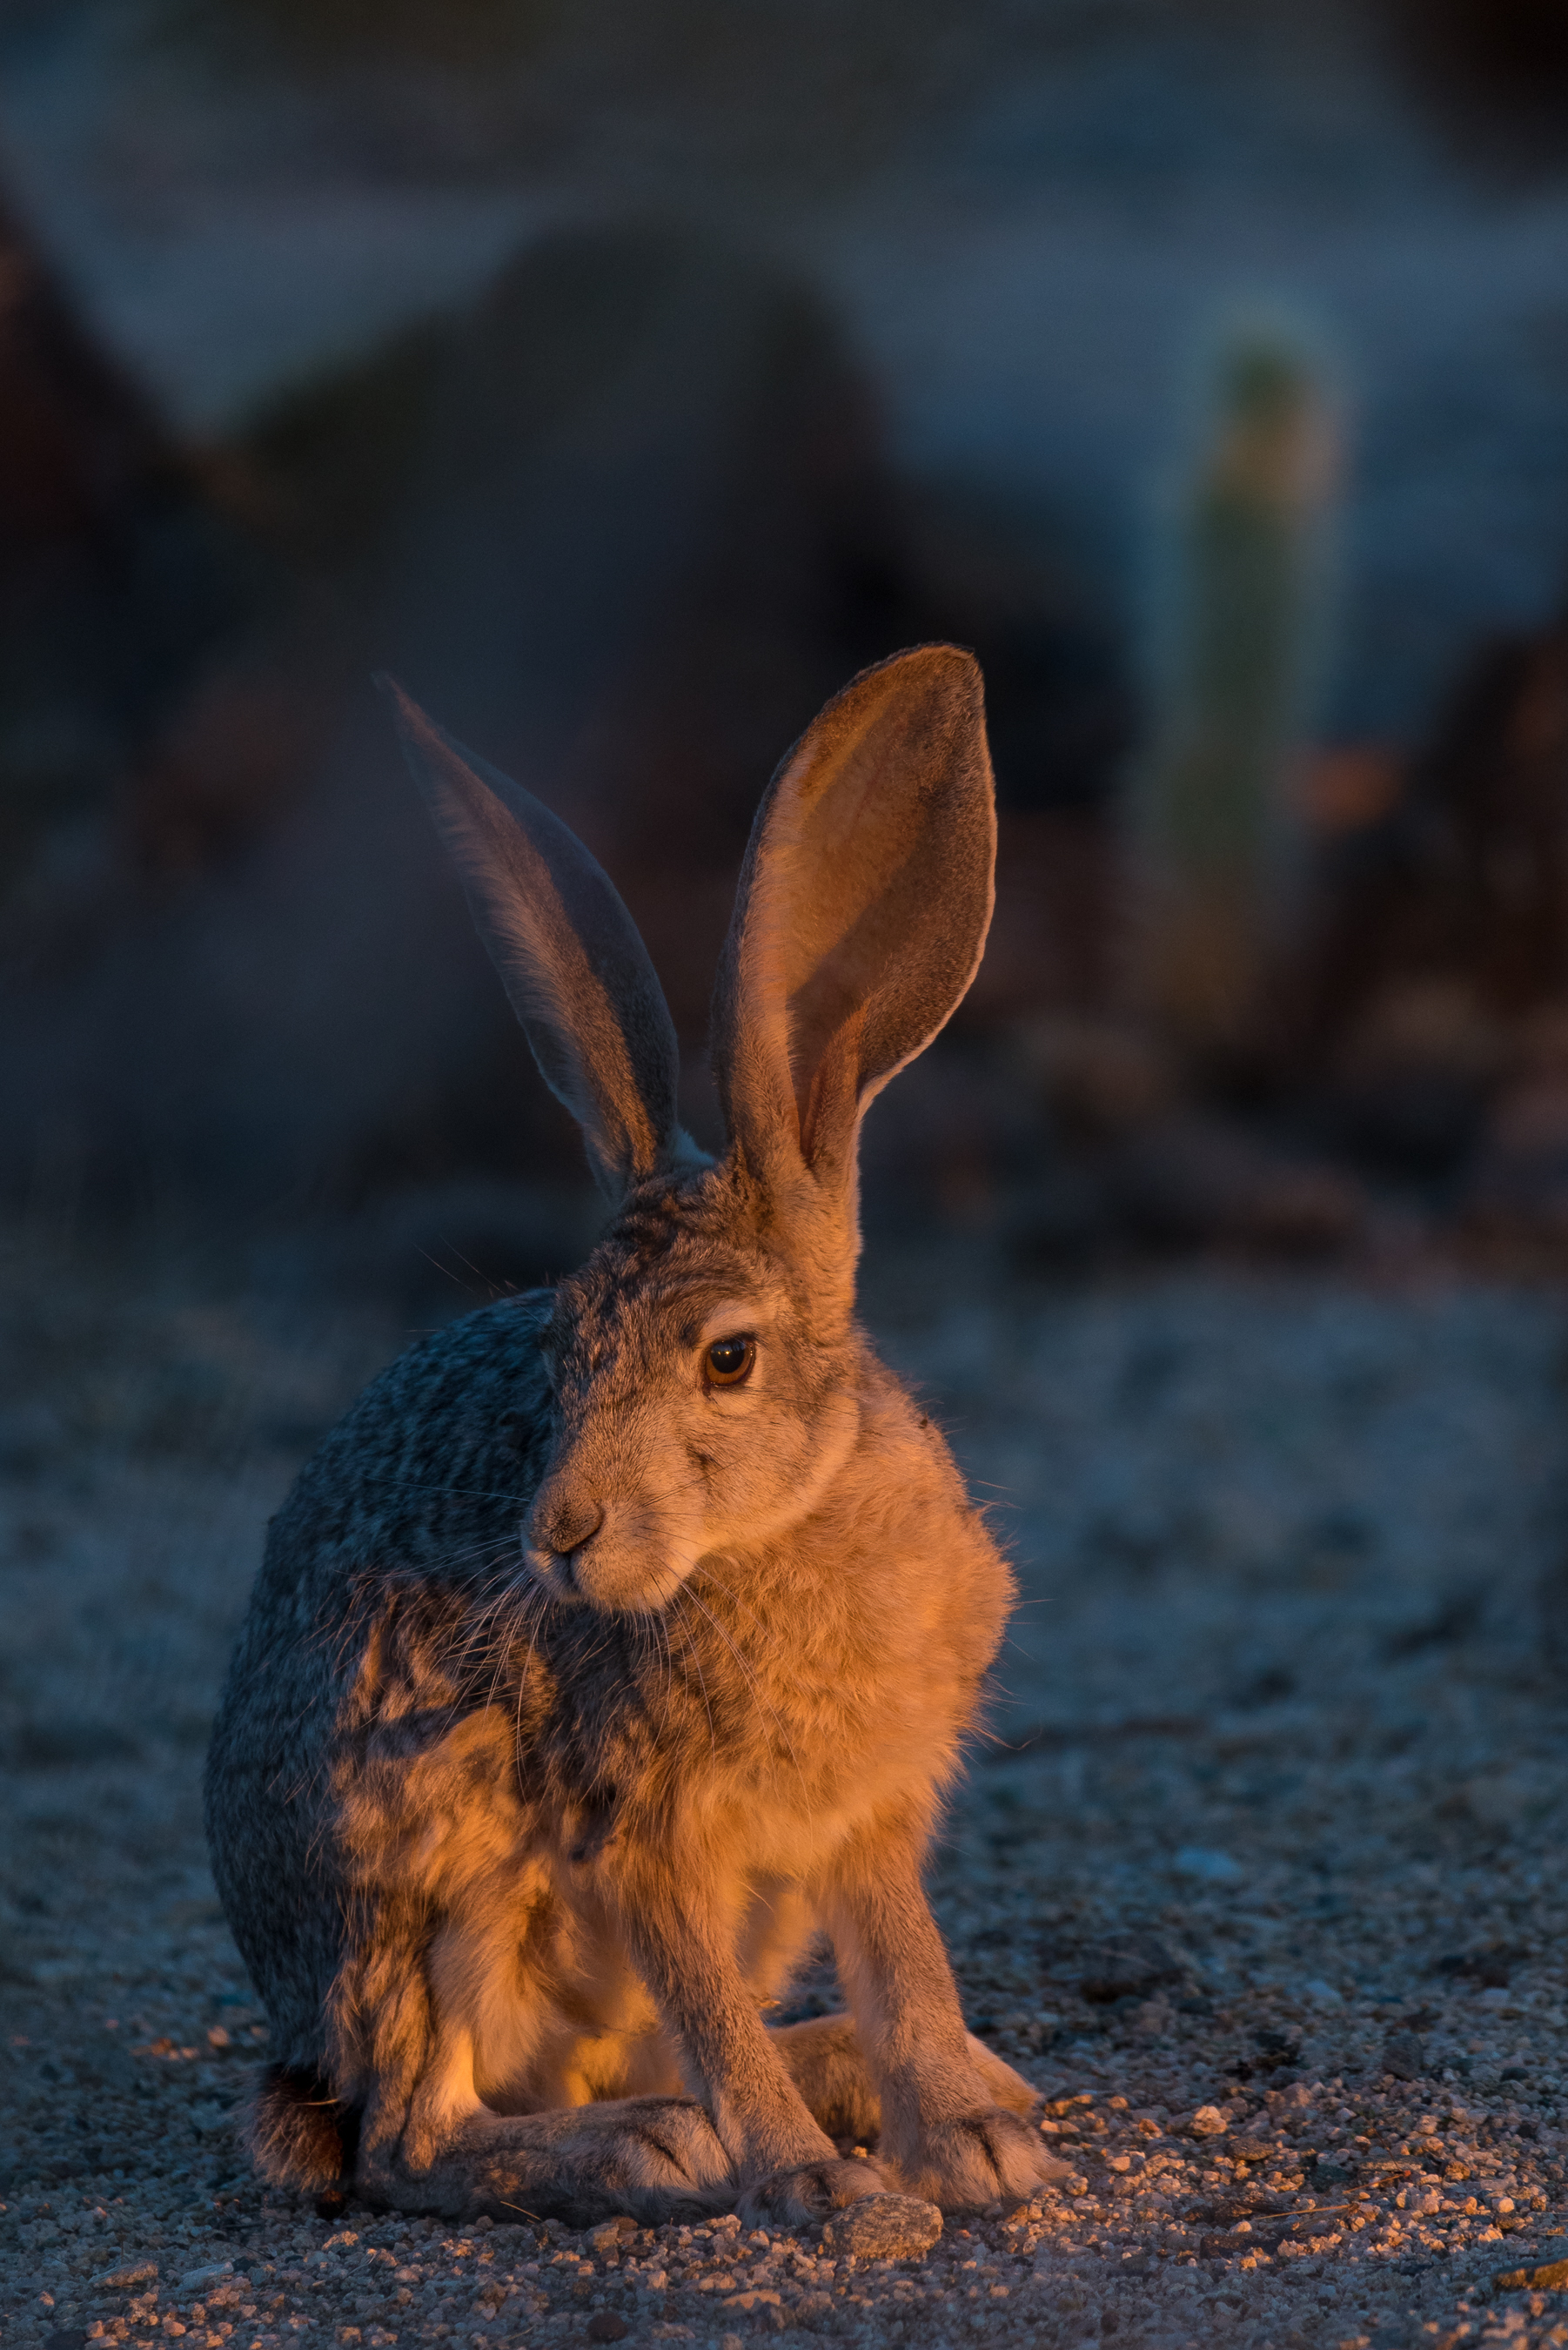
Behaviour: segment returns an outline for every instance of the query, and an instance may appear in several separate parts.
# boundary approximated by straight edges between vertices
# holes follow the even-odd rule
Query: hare
[[[868,670],[827,706],[778,770],[754,823],[716,994],[712,1054],[729,1144],[715,1164],[677,1126],[677,1038],[646,951],[609,879],[562,822],[391,691],[409,762],[546,1080],[576,1117],[614,1218],[585,1266],[556,1288],[501,1301],[416,1346],[374,1382],[307,1465],[274,1523],[213,1737],[204,1793],[214,1872],[238,1945],[267,2009],[276,2060],[256,2094],[250,2143],[266,2176],[451,2217],[667,2218],[735,2205],[750,2223],[802,2224],[889,2188],[958,2209],[1024,2195],[1058,2172],[1030,2117],[1035,2092],[964,2030],[950,1969],[921,1887],[922,1853],[1008,1612],[1013,1585],[939,1433],[855,1324],[858,1125],[868,1102],[947,1022],[977,969],[992,910],[995,824],[979,670],[968,653],[935,644]],[[761,2012],[819,1929],[830,1934],[852,2012],[770,2031]]]

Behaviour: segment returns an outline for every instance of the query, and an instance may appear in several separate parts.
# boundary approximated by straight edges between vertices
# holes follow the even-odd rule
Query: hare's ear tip
[[[404,728],[422,719],[423,714],[398,681],[387,671],[379,670],[371,673],[371,683],[391,710],[400,728]]]
[[[894,657],[894,665],[905,664],[934,675],[943,672],[978,681],[981,674],[980,662],[971,649],[950,641],[938,640],[910,648],[906,653]]]
[[[930,694],[957,705],[978,709],[983,707],[983,676],[979,660],[971,650],[951,642],[937,641],[910,648],[879,665],[879,673],[889,686],[918,696]]]
[[[452,743],[441,729],[389,671],[375,671],[371,680],[389,709],[396,733],[417,781],[425,789],[432,761],[439,762],[444,753],[452,752],[466,759],[460,747]]]

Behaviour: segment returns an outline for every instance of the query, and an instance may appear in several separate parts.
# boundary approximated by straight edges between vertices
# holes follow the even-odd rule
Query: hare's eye
[[[716,1339],[705,1349],[704,1367],[709,1384],[726,1387],[738,1385],[747,1378],[753,1366],[756,1354],[756,1341],[749,1336],[741,1335]]]

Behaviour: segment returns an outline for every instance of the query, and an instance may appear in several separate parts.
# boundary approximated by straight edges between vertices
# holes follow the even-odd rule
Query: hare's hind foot
[[[813,2117],[830,2137],[874,2146],[881,2128],[881,2102],[877,2085],[858,2037],[854,2019],[846,2013],[836,2012],[788,2025],[773,2027],[770,2034],[785,2061],[796,2087]],[[1033,2114],[1041,2103],[1041,2094],[973,2034],[965,2034],[966,2052],[984,2095],[995,2106],[1026,2117]]]
[[[939,2205],[945,2213],[980,2209],[993,2201],[1016,2202],[1069,2174],[1069,2166],[1049,2154],[1034,2126],[1016,2114],[997,2107],[924,2128],[917,2147],[896,2165],[905,2193]]]
[[[702,2107],[685,2098],[650,2097],[616,2100],[507,2117],[483,2111],[464,2115],[439,2143],[430,2162],[415,2168],[394,2149],[362,2159],[355,2185],[368,2199],[407,2211],[433,2213],[447,2219],[554,2220],[577,2228],[628,2213],[646,2225],[705,2217],[733,2205],[734,2187],[730,2164]]]
[[[876,2159],[883,2123],[879,2089],[850,2016],[839,2012],[774,2029],[771,2033],[814,2120],[832,2137],[873,2148],[873,2158],[809,2164],[767,2176],[748,2189],[739,2207],[747,2223],[783,2226],[819,2223],[861,2195],[888,2191],[912,2195],[952,2211],[982,2207],[994,2199],[1015,2200],[1067,2174],[1067,2167],[1049,2155],[1030,2118],[1040,2104],[1039,2093],[974,2035],[964,2035],[973,2085],[990,2105],[959,2121],[926,2127],[895,2158]]]

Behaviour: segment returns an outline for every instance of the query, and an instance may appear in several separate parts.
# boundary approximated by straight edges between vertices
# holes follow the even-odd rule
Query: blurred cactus
[[[1135,991],[1140,1006],[1198,1059],[1223,1055],[1256,1035],[1266,977],[1287,926],[1299,850],[1291,782],[1324,643],[1327,525],[1336,481],[1336,443],[1330,408],[1318,374],[1301,347],[1280,330],[1254,326],[1234,332],[1220,354],[1215,420],[1193,481],[1181,496],[1165,563],[1161,681],[1150,749],[1136,794]]]

